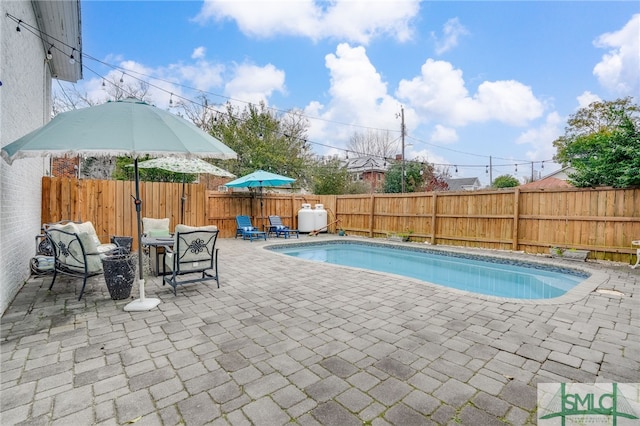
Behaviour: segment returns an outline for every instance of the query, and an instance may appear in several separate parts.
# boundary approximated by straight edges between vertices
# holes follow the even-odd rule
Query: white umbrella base
[[[148,311],[153,309],[157,307],[160,303],[160,299],[154,298],[146,298],[145,295],[144,283],[144,279],[139,279],[140,294],[140,298],[133,301],[128,304],[124,307],[124,311]]]
[[[124,307],[124,311],[149,311],[157,307],[161,303],[160,299],[152,298],[147,298],[143,300],[137,299],[131,302]]]

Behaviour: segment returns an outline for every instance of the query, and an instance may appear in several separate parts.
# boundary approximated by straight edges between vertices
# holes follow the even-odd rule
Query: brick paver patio
[[[640,270],[631,270],[628,265],[590,262],[586,265],[607,277],[598,287],[612,292],[589,291],[574,300],[552,303],[514,302],[458,292],[395,276],[303,261],[264,251],[263,246],[277,241],[219,240],[221,288],[199,284],[179,288],[177,297],[158,277],[147,280],[147,296],[161,298],[162,304],[151,312],[124,312],[127,301],[111,301],[102,277],[91,278],[81,302],[77,302],[78,281],[63,279],[49,292],[50,277],[29,279],[1,320],[1,424],[118,425],[134,422],[138,425],[275,425],[294,424],[307,425],[536,424],[536,384],[544,382],[640,382]],[[331,238],[301,236],[300,241]],[[533,256],[510,254],[525,259]]]

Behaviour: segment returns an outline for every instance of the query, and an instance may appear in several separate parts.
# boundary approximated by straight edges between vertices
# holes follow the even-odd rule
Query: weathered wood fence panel
[[[635,251],[630,248],[630,241],[640,239],[640,189],[574,189],[542,190],[517,188],[493,191],[323,196],[303,194],[284,194],[245,192],[225,193],[209,191],[202,184],[186,184],[185,189],[185,214],[183,223],[190,225],[214,224],[221,230],[221,237],[233,237],[235,233],[235,217],[242,214],[250,216],[255,226],[268,225],[268,215],[279,215],[287,226],[298,227],[297,213],[303,203],[323,204],[328,213],[329,233],[344,228],[349,234],[373,237],[384,237],[389,233],[411,232],[411,240],[439,244],[544,253],[552,246],[591,250],[591,258],[628,262]],[[104,242],[112,235],[134,235],[136,231],[136,212],[132,197],[135,193],[134,183],[127,181],[103,181],[44,177],[42,183],[42,223],[68,219],[92,221]],[[182,184],[141,182],[142,217],[170,217],[172,229],[180,221]]]
[[[411,240],[439,244],[509,250],[521,250],[531,253],[547,253],[551,246],[591,250],[590,258],[628,262],[635,251],[629,246],[632,240],[640,238],[640,189],[575,189],[544,190],[516,188],[496,191],[450,192],[407,194],[343,195],[335,197],[336,213],[342,228],[352,235],[382,237],[389,233],[411,232]],[[329,206],[328,195],[322,202]]]
[[[269,223],[268,216],[273,215],[280,216],[284,224],[297,229],[298,223],[297,213],[303,203],[309,203],[313,206],[321,202],[319,197],[314,195],[265,193],[261,196],[259,192],[244,192],[226,193],[207,191],[206,196],[207,224],[217,226],[220,230],[220,237],[234,237],[236,229],[236,215],[246,215],[250,217],[254,226],[259,227],[267,227]]]
[[[108,242],[111,235],[135,235],[137,228],[135,203],[134,205],[135,188],[134,181],[94,180],[44,177],[42,181],[42,204],[41,219],[43,224],[67,219],[92,222],[102,242]],[[181,183],[140,182],[141,217],[170,218],[172,229],[180,220],[182,187]],[[186,184],[185,189],[186,198],[184,223],[194,225],[206,223],[205,197],[206,187],[196,184]]]

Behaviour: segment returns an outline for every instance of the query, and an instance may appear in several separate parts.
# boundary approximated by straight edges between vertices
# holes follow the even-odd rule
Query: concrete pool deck
[[[385,274],[304,261],[269,252],[263,247],[284,240],[252,241],[220,239],[220,288],[202,284],[179,287],[177,297],[157,276],[147,279],[146,294],[161,299],[160,307],[148,312],[124,312],[127,301],[111,301],[102,276],[89,279],[82,301],[77,301],[80,282],[64,278],[49,292],[50,277],[31,277],[1,319],[1,424],[119,425],[134,421],[136,425],[212,424],[217,425],[299,425],[536,424],[536,384],[551,382],[640,382],[640,271],[620,263],[556,261],[569,267],[585,266],[602,274],[602,280],[572,299],[541,303],[482,297]],[[539,257],[514,253],[472,250],[477,253],[537,261]],[[298,241],[331,240],[333,236],[301,237]]]

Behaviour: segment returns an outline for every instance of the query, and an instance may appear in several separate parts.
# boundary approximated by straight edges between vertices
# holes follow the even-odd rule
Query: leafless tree
[[[75,84],[70,86],[65,87],[61,86],[60,90],[56,90],[53,95],[53,115],[63,112],[75,109],[98,105],[110,100],[119,100],[128,97],[133,97],[147,102],[151,102],[151,98],[149,94],[149,84],[140,80],[136,80],[132,83],[126,83],[116,77],[111,78],[106,78],[103,80],[104,98],[93,98],[86,92],[81,92]]]
[[[397,148],[397,139],[392,139],[390,132],[387,130],[377,130],[370,129],[360,132],[355,132],[351,137],[347,145],[348,150],[355,153],[358,156],[373,156],[383,158],[393,158]]]
[[[197,97],[198,102],[191,102],[177,101],[177,107],[181,109],[185,117],[192,122],[198,127],[208,133],[213,129],[214,123],[219,113],[215,107],[209,102],[208,97],[204,94],[202,94]]]

